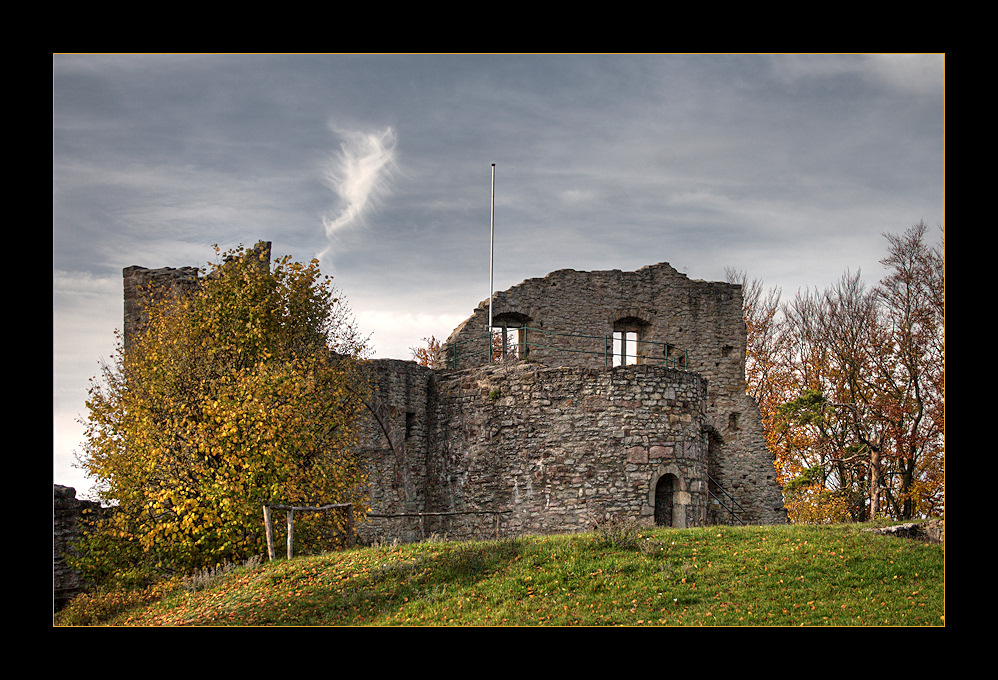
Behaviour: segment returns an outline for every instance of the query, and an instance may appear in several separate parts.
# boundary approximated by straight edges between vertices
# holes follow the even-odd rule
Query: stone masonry
[[[75,543],[80,535],[80,523],[88,513],[98,514],[106,511],[97,502],[77,499],[75,489],[59,485],[54,485],[53,506],[53,518],[54,530],[53,553],[54,562],[53,575],[53,605],[55,610],[61,609],[70,599],[86,589],[87,584],[83,582],[81,575],[67,563],[66,556],[72,553]]]
[[[434,531],[457,539],[507,534],[572,532],[591,529],[597,520],[615,515],[678,528],[730,522],[769,524],[787,521],[771,455],[765,444],[758,407],[745,393],[744,369],[746,336],[739,285],[693,280],[662,263],[631,272],[561,270],[493,295],[492,326],[506,330],[510,349],[504,361],[490,362],[487,299],[449,337],[434,369],[410,361],[383,359],[367,362],[375,391],[360,429],[359,448],[369,467],[370,515],[357,529],[362,540],[417,539]],[[142,328],[141,299],[149,284],[180,292],[197,282],[197,269],[124,269],[126,341]]]
[[[787,521],[771,455],[765,444],[758,406],[746,394],[745,371],[746,334],[740,285],[691,280],[664,262],[631,272],[559,270],[543,278],[530,279],[493,296],[492,317],[494,326],[505,326],[521,360],[548,366],[574,366],[608,371],[613,367],[614,337],[629,333],[627,353],[633,355],[637,365],[612,370],[636,371],[640,366],[662,364],[700,376],[707,384],[701,426],[708,440],[707,460],[709,479],[698,480],[709,484],[718,504],[711,506],[710,522],[723,521],[725,492],[734,497],[726,501],[744,523],[781,523]],[[487,299],[449,337],[442,351],[447,365],[458,369],[488,362],[488,353],[479,351],[481,330],[488,327],[489,310]]]

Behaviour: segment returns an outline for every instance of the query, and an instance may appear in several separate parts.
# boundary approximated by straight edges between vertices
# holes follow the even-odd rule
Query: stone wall
[[[363,540],[417,539],[435,532],[453,538],[492,536],[498,528],[505,534],[576,532],[592,529],[596,520],[610,516],[624,516],[677,526],[699,526],[708,522],[707,463],[709,436],[704,424],[707,385],[697,374],[650,364],[606,370],[575,367],[548,367],[522,362],[486,366],[451,372],[430,371],[411,362],[371,362],[379,389],[376,404],[363,429],[362,448],[370,466],[371,519],[359,529]],[[426,513],[421,519],[385,516],[406,513]]]
[[[54,558],[53,579],[54,608],[58,610],[74,596],[85,590],[85,585],[80,574],[68,565],[65,558],[71,551],[80,531],[80,522],[85,513],[97,513],[102,512],[100,505],[95,502],[77,499],[75,489],[59,485],[54,485],[53,511],[54,533],[53,554]]]
[[[507,326],[518,340],[518,360],[495,366],[488,362],[488,301],[483,302],[444,344],[445,367],[434,371],[409,361],[377,360],[368,363],[376,390],[361,428],[359,449],[369,465],[371,517],[361,528],[361,539],[419,538],[433,531],[458,536],[494,531],[495,516],[431,514],[503,510],[502,528],[513,533],[581,530],[607,512],[655,520],[656,512],[676,526],[733,521],[714,499],[730,494],[729,506],[744,523],[779,523],[787,521],[771,457],[765,445],[758,409],[745,393],[744,370],[746,339],[739,285],[692,280],[663,262],[633,272],[561,270],[494,294],[493,325]],[[198,282],[195,268],[149,270],[134,266],[124,270],[126,339],[142,328],[141,301],[151,285],[165,293],[188,290]],[[621,330],[632,333],[628,352],[637,356],[635,365],[614,367],[612,336]],[[270,243],[260,243],[263,264],[269,263]]]
[[[424,511],[427,505],[428,469],[431,456],[430,449],[433,439],[429,434],[434,428],[435,401],[433,397],[434,372],[411,361],[380,359],[368,363],[373,392],[359,430],[360,454],[367,463],[369,500],[373,516],[358,527],[360,538],[366,541],[398,539],[404,541],[418,540],[424,533],[417,517],[381,517],[376,515],[414,513]]]
[[[742,294],[740,285],[692,280],[663,262],[631,272],[558,270],[542,278],[529,279],[493,296],[492,315],[494,325],[515,327],[520,359],[548,366],[573,366],[600,369],[613,365],[612,339],[615,331],[630,330],[635,335],[633,352],[639,365],[661,363],[691,371],[705,379],[707,387],[704,427],[710,433],[709,474],[719,497],[726,491],[732,495],[729,505],[745,523],[784,523],[786,516],[771,454],[765,443],[758,405],[746,395],[745,362],[747,335],[742,312]],[[488,300],[484,300],[447,340],[441,351],[447,366],[461,369],[489,362],[483,338],[489,319]],[[723,521],[727,511],[712,509],[712,521]]]
[[[178,268],[166,267],[151,269],[140,266],[130,266],[123,269],[123,326],[124,346],[126,350],[137,335],[141,333],[148,319],[146,309],[150,304],[167,297],[190,292],[197,286],[200,280],[200,270],[196,267],[187,266]],[[247,249],[244,257],[250,257],[259,261],[261,267],[270,268],[272,246],[271,242],[260,241],[254,248]]]
[[[695,527],[706,522],[706,438],[702,430],[705,402],[705,383],[694,374],[656,366],[638,366],[605,370],[570,367],[545,368],[525,363],[475,369],[440,376],[437,388],[440,404],[436,435],[440,464],[435,502],[441,509],[509,510],[504,523],[511,534],[591,531],[596,520],[610,515],[636,517],[654,522],[656,482],[664,475],[674,475],[678,488],[669,487],[669,501],[676,510],[670,524]],[[469,517],[464,524],[480,526],[493,519]]]

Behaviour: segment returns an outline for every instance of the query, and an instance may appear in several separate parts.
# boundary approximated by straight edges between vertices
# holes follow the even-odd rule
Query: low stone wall
[[[72,549],[75,542],[79,537],[80,528],[79,523],[84,512],[101,512],[101,506],[95,502],[77,499],[75,488],[58,485],[54,485],[53,511],[54,533],[53,554],[54,558],[53,583],[54,608],[58,610],[73,597],[83,591],[85,587],[82,577],[66,563],[65,557]]]

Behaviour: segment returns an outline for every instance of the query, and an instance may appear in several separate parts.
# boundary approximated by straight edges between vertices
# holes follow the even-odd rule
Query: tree
[[[492,364],[515,361],[519,358],[519,343],[518,339],[522,331],[517,328],[496,327],[491,330],[491,360]]]
[[[254,250],[239,248],[225,253],[189,295],[167,296],[149,303],[147,328],[125,350],[119,341],[113,366],[105,365],[89,390],[86,438],[80,460],[100,496],[116,510],[84,537],[84,571],[98,569],[102,560],[125,570],[136,566],[171,571],[188,571],[263,552],[266,544],[261,520],[263,503],[312,504],[351,502],[362,506],[363,472],[354,447],[354,422],[367,388],[361,365],[365,342],[357,334],[346,306],[313,260],[308,266],[282,257],[270,270]],[[310,522],[312,532],[334,530],[331,519],[316,519]],[[296,539],[308,536],[309,527],[296,527]]]
[[[764,425],[792,521],[815,522],[871,518],[885,513],[902,520],[935,514],[942,509],[944,456],[944,264],[942,246],[928,246],[925,225],[921,221],[902,235],[886,235],[890,253],[882,262],[890,271],[873,289],[866,289],[859,274],[846,273],[837,284],[824,291],[803,291],[776,312],[773,294],[762,296],[756,283],[744,297],[748,338],[747,382],[762,411]]]
[[[726,268],[726,279],[729,283],[738,284],[742,287],[743,315],[746,325],[747,338],[745,366],[747,393],[759,405],[770,450],[777,451],[780,445],[776,437],[779,431],[772,421],[779,405],[787,401],[789,393],[785,371],[787,350],[780,326],[781,291],[777,289],[766,290],[761,279],[749,279],[746,273]]]
[[[885,309],[884,321],[889,333],[889,342],[877,355],[879,411],[885,424],[884,445],[890,483],[884,487],[886,500],[894,515],[904,519],[940,511],[943,505],[945,412],[945,268],[942,241],[935,247],[926,243],[927,226],[921,220],[902,235],[888,235],[889,255],[881,261],[891,271],[880,283],[875,293]]]
[[[418,365],[431,368],[435,368],[442,359],[440,355],[442,343],[432,335],[428,338],[423,338],[424,346],[411,348],[413,359]]]

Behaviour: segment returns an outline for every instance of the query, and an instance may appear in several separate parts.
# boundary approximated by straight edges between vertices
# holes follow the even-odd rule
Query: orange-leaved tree
[[[424,346],[410,348],[413,359],[418,365],[431,368],[439,367],[443,360],[441,353],[442,342],[432,335],[428,338],[423,337]]]
[[[149,298],[147,327],[125,349],[119,341],[114,364],[105,366],[89,390],[86,440],[78,462],[93,480],[101,499],[115,510],[88,530],[82,541],[78,566],[97,582],[133,570],[183,572],[245,558],[266,550],[261,508],[264,503],[307,505],[349,502],[363,506],[363,471],[356,454],[354,423],[367,390],[362,364],[364,341],[356,332],[348,308],[314,261],[304,265],[285,257],[266,267],[255,251],[238,248],[223,254],[190,294]],[[331,532],[337,519],[325,514],[310,520],[314,531]],[[309,536],[309,529],[296,527],[296,540]]]
[[[942,244],[929,245],[925,223],[919,222],[900,235],[888,235],[887,275],[873,288],[866,288],[858,274],[846,273],[836,284],[823,291],[803,291],[787,303],[777,305],[778,293],[763,294],[757,281],[748,284],[742,275],[744,310],[748,331],[747,382],[749,392],[758,402],[791,522],[818,523],[889,516],[898,519],[938,515],[944,508],[945,354],[944,253]]]

